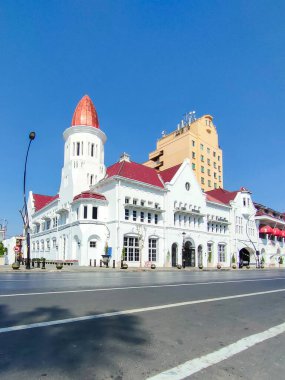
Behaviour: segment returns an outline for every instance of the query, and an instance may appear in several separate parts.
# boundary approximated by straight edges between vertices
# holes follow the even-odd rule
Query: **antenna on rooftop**
[[[186,125],[190,126],[190,124],[194,122],[196,119],[196,111],[191,111],[184,114],[184,121]]]

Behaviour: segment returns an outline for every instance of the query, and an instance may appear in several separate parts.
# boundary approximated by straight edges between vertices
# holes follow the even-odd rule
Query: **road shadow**
[[[10,332],[0,334],[0,379],[38,379],[42,378],[63,379],[112,379],[117,380],[125,378],[123,369],[125,360],[135,363],[146,358],[142,355],[143,347],[148,345],[150,340],[149,333],[142,328],[142,322],[140,317],[132,315],[126,315],[65,324]],[[68,309],[57,307],[40,307],[28,312],[11,315],[6,306],[0,306],[0,328],[33,322],[58,320],[73,317]]]

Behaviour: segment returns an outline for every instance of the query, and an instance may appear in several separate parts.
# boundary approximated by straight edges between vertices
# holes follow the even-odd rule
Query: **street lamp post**
[[[24,226],[26,238],[27,248],[27,254],[26,269],[30,269],[30,234],[29,219],[27,206],[26,195],[26,173],[28,156],[30,148],[31,143],[35,138],[36,135],[35,132],[30,132],[29,137],[29,143],[26,155],[25,162],[24,172],[23,185],[24,206],[24,217],[25,215],[24,222]]]

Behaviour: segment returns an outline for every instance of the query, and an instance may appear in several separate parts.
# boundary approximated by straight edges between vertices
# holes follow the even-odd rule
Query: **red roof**
[[[168,182],[170,182],[177,172],[181,165],[182,164],[179,164],[174,166],[159,172],[158,172],[161,177],[165,183]]]
[[[107,177],[120,176],[132,180],[144,183],[162,188],[165,188],[155,169],[133,162],[123,161],[118,162],[107,168]]]
[[[83,192],[77,195],[73,198],[73,201],[80,199],[93,199],[106,200],[105,196],[101,194],[97,193],[89,192],[91,191],[85,191],[87,192]]]
[[[39,194],[33,194],[34,206],[36,211],[38,211],[46,206],[53,201],[59,197],[59,195],[58,194],[54,196],[43,195]]]
[[[231,192],[221,188],[217,189],[214,189],[206,192],[207,197],[209,195],[220,201],[220,202],[225,204],[229,204],[230,201],[234,200],[238,192],[239,191],[233,191]]]
[[[99,128],[99,122],[97,113],[94,105],[92,101],[88,95],[85,95],[79,102],[77,106],[73,115],[71,126],[78,126],[82,125],[87,126],[91,126],[97,128]]]
[[[225,204],[219,200],[215,198],[211,195],[206,193],[206,197],[207,201],[218,203],[223,204]]]

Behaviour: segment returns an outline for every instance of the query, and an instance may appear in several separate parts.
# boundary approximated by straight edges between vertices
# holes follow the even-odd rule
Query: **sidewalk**
[[[4,265],[0,266],[0,273],[38,273],[56,272],[75,273],[84,273],[107,272],[153,272],[157,271],[162,272],[167,272],[190,271],[198,271],[196,272],[202,271],[198,268],[190,268],[180,269],[169,267],[171,268],[162,268],[164,267],[154,269],[148,268],[138,268],[130,267],[127,269],[122,269],[117,267],[115,268],[109,267],[109,268],[97,266],[98,267],[82,266],[75,265],[71,266],[66,265],[60,270],[56,269],[55,265],[51,265],[47,264],[46,269],[36,268],[32,268],[28,271],[23,264],[18,270],[14,270],[11,265]],[[229,270],[229,268],[226,268],[222,270]]]
[[[108,272],[181,272],[185,271],[190,272],[200,272],[207,271],[211,272],[228,271],[252,271],[254,270],[259,271],[279,269],[284,269],[282,268],[275,267],[260,269],[255,268],[247,269],[246,268],[240,269],[224,268],[220,269],[214,268],[203,268],[202,270],[198,268],[187,267],[184,269],[178,269],[174,267],[164,268],[166,267],[159,267],[155,269],[147,268],[133,268],[131,267],[127,269],[113,268],[99,267],[81,266],[75,265],[71,266],[65,265],[61,270],[57,270],[55,265],[46,264],[46,269],[34,268],[27,270],[24,265],[21,265],[19,270],[13,270],[11,265],[0,265],[0,274],[3,273],[52,273],[56,272],[69,273],[85,273]]]

